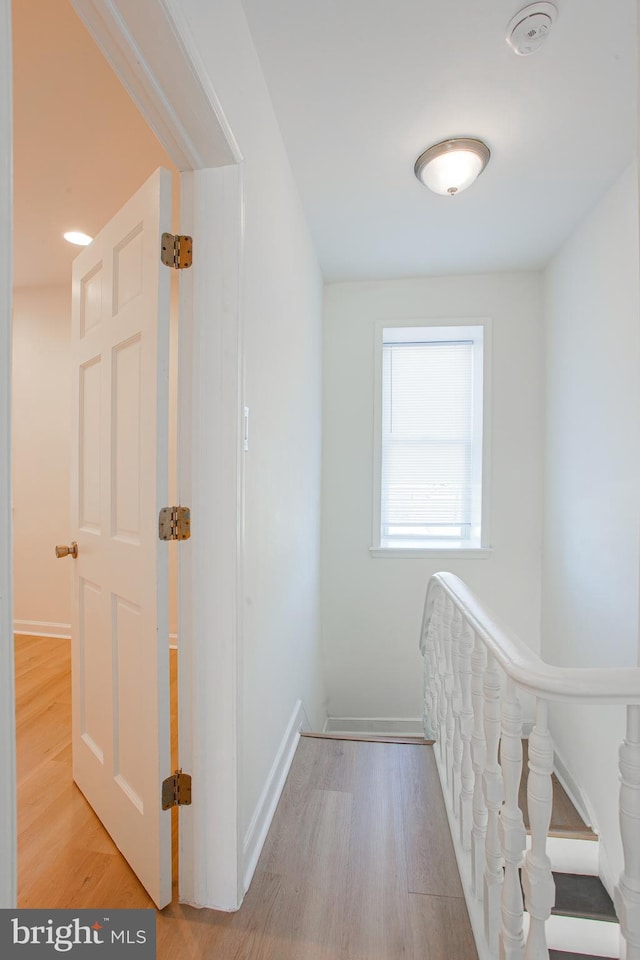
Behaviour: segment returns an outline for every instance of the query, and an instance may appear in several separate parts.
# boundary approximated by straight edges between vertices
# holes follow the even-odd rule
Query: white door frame
[[[15,723],[13,658],[11,475],[11,379],[12,253],[12,87],[11,32],[11,0],[0,0],[0,767],[6,771],[6,776],[0,778],[0,909],[15,906],[17,894],[17,849],[15,751]]]
[[[193,776],[193,805],[180,811],[180,900],[200,906],[233,911],[242,901],[242,846],[238,831],[238,677],[240,617],[242,459],[240,446],[241,374],[241,335],[239,285],[242,242],[242,156],[192,41],[180,21],[179,4],[171,0],[72,0],[75,8],[144,116],[181,172],[181,231],[194,235],[194,267],[181,276],[178,480],[180,502],[192,508],[192,539],[179,547],[179,709],[181,766]],[[15,762],[12,667],[10,472],[0,465],[0,766],[10,772]],[[9,379],[11,323],[10,273],[11,221],[3,216],[0,228],[0,284],[0,385],[0,453],[0,464],[11,464]],[[9,0],[0,0],[0,143],[0,202],[10,211],[11,99]],[[14,779],[6,775],[0,787],[0,906],[16,905],[16,841]]]

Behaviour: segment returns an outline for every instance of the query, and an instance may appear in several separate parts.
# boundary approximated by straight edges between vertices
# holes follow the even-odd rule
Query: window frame
[[[401,320],[377,320],[374,326],[374,405],[372,533],[370,555],[374,558],[422,558],[487,557],[491,552],[489,531],[490,505],[491,373],[492,341],[492,318],[457,317]],[[410,331],[434,328],[434,339],[445,339],[444,327],[448,339],[470,339],[465,328],[482,327],[482,417],[481,472],[480,538],[474,539],[420,541],[413,545],[386,545],[382,543],[381,528],[382,500],[383,340],[385,330],[397,329],[407,331],[402,338],[410,341]],[[415,335],[416,343],[425,338]],[[453,331],[460,331],[458,336]]]

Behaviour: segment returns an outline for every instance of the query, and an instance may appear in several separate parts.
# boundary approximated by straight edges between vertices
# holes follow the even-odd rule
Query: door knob
[[[72,541],[71,546],[61,545],[57,545],[55,548],[55,554],[58,559],[70,556],[76,559],[78,555],[78,545],[76,541]]]

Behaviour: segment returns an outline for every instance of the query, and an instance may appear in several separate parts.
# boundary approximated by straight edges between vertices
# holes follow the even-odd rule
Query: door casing
[[[14,682],[13,661],[12,546],[11,498],[11,338],[12,240],[12,72],[11,49],[11,0],[0,0],[0,765],[5,774],[0,780],[0,908],[14,906],[17,895],[17,857]]]
[[[174,0],[72,0],[74,7],[175,164],[181,171],[181,232],[194,236],[194,268],[181,275],[180,307],[178,417],[178,490],[180,502],[192,508],[192,538],[179,546],[179,693],[180,765],[193,776],[193,805],[180,810],[180,901],[225,911],[237,909],[243,897],[242,843],[238,831],[238,674],[241,615],[238,602],[242,572],[242,453],[241,449],[242,345],[239,292],[242,251],[242,156]],[[0,0],[0,369],[0,764],[6,775],[0,778],[0,908],[17,905],[17,863],[15,781],[15,725],[13,683],[11,493],[11,196],[12,102],[10,0]]]

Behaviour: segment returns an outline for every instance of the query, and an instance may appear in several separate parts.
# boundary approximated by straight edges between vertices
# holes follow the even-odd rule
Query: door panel
[[[167,503],[169,270],[160,264],[160,238],[171,222],[171,176],[159,169],[73,262],[72,370],[75,381],[74,440],[72,447],[72,538],[79,543],[74,569],[73,652],[73,746],[74,779],[159,908],[171,900],[171,817],[161,811],[161,782],[170,772],[169,714],[167,545],[158,540],[158,510]]]

